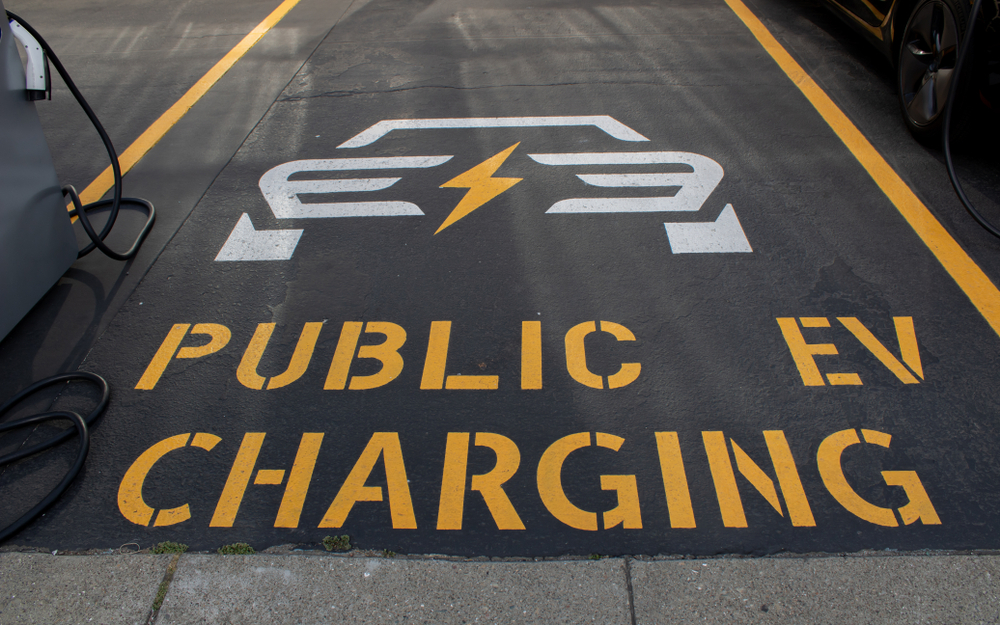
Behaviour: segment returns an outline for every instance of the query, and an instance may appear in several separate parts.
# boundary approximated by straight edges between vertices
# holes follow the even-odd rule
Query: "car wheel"
[[[917,2],[906,23],[900,44],[897,68],[898,91],[903,117],[912,135],[920,142],[931,145],[940,144],[943,131],[943,114],[947,100],[957,59],[959,44],[966,30],[967,10],[954,0],[922,0]]]

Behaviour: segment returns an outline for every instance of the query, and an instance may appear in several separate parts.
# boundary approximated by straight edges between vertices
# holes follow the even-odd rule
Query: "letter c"
[[[604,388],[604,382],[601,376],[596,375],[589,370],[586,363],[585,336],[597,331],[597,323],[592,321],[579,324],[570,329],[565,336],[565,344],[567,363],[567,369],[573,379],[586,386],[598,389]],[[641,363],[623,363],[620,370],[615,374],[608,376],[608,389],[614,389],[624,387],[637,379],[641,371]],[[601,321],[600,330],[609,333],[619,341],[635,341],[635,335],[624,326],[613,322]]]
[[[142,488],[146,477],[154,464],[170,452],[186,446],[191,436],[190,432],[168,438],[155,444],[140,455],[127,471],[121,482],[118,494],[118,502],[119,510],[126,519],[138,525],[148,526],[155,510],[146,503],[142,496]],[[174,508],[160,510],[153,525],[159,527],[177,524],[187,520],[191,517],[189,505],[185,504]],[[205,433],[196,433],[190,445],[210,452],[221,441],[220,437]]]

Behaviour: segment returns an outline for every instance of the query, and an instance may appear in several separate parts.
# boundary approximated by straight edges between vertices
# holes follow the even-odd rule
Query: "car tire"
[[[969,9],[957,0],[919,0],[908,15],[899,46],[896,68],[898,92],[902,116],[912,135],[924,145],[939,146],[943,133],[944,112],[961,41],[965,34]],[[962,105],[966,99],[965,88],[958,91],[952,127],[962,126],[958,121],[963,115]]]

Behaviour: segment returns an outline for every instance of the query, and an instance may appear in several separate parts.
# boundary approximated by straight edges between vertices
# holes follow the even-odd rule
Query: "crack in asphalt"
[[[463,91],[470,91],[509,88],[544,88],[582,86],[657,86],[662,87],[685,86],[681,83],[670,83],[646,81],[599,81],[597,82],[576,82],[533,84],[508,84],[465,87],[450,85],[423,85],[411,87],[404,87],[381,90],[341,90],[303,96],[290,96],[279,98],[277,102],[295,102],[313,99],[349,97],[364,95],[379,95],[426,89],[445,89]],[[712,87],[721,85],[703,84],[698,87]]]

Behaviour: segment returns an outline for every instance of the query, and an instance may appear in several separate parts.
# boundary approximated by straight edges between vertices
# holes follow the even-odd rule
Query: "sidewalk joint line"
[[[163,578],[157,589],[157,593],[155,597],[149,613],[145,621],[146,625],[153,625],[157,620],[160,610],[168,592],[174,576],[176,572],[181,553],[175,553],[168,565]]]
[[[634,593],[631,575],[631,568],[630,563],[632,559],[628,556],[624,556],[624,564],[626,584],[631,625],[637,625],[634,600]]]

